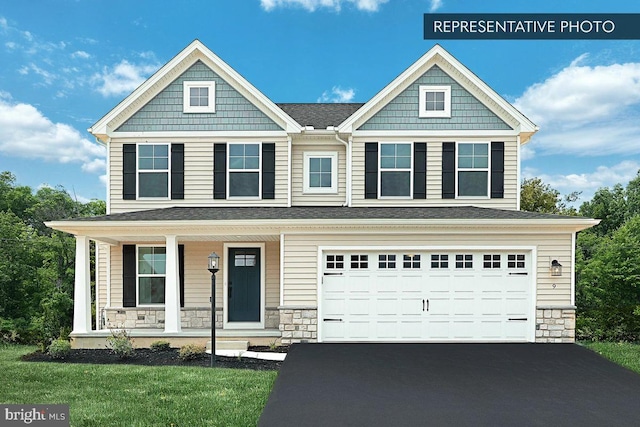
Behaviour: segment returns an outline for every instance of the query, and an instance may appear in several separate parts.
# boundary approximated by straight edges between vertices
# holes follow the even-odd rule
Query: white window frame
[[[166,298],[166,285],[167,287],[166,278],[166,245],[158,244],[152,244],[148,245],[136,245],[136,307],[164,307],[166,302],[164,303],[147,303],[141,304],[139,296],[140,291],[139,286],[140,273],[139,272],[139,248],[165,248],[165,274],[161,275],[156,274],[150,275],[146,274],[141,277],[165,277],[165,300]]]
[[[136,146],[136,200],[171,200],[171,143],[138,143]],[[141,172],[162,173],[167,172],[167,197],[148,197],[140,196],[140,181],[139,177]],[[168,160],[167,169],[140,169],[139,165],[140,157],[140,146],[160,146],[162,145],[167,146],[168,156]]]
[[[262,200],[262,162],[263,158],[262,147],[262,142],[231,142],[227,144],[226,173],[226,189],[227,199],[232,200]],[[258,169],[230,169],[231,145],[258,145],[259,165]],[[230,177],[232,172],[258,172],[258,196],[230,196]]]
[[[216,109],[215,108],[215,81],[183,81],[183,113],[215,113]],[[190,88],[208,88],[208,106],[190,106]]]
[[[304,152],[303,159],[304,157],[303,174],[303,193],[308,194],[338,194],[338,152],[315,152]],[[310,187],[310,160],[318,158],[331,158],[331,187]]]
[[[456,199],[490,199],[491,179],[491,144],[487,141],[462,141],[456,142],[455,163],[455,185]],[[486,196],[463,196],[459,195],[459,171],[466,172],[487,172],[487,187]],[[487,147],[487,168],[459,168],[459,146],[462,144],[485,144]]]
[[[413,142],[401,141],[378,142],[378,192],[378,199],[413,199],[413,187],[414,151]],[[382,145],[392,144],[396,145],[403,144],[410,146],[410,168],[405,168],[383,169],[381,165],[382,149]],[[399,172],[409,172],[409,176],[410,190],[408,196],[382,196],[382,192],[381,177],[383,172],[392,172],[390,171]]]
[[[451,86],[433,85],[421,85],[419,88],[419,118],[451,118]],[[426,93],[444,92],[444,110],[440,111],[426,110]]]

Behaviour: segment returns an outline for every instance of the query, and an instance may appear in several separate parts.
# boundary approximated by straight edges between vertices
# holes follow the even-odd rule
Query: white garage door
[[[320,340],[325,341],[526,341],[532,338],[532,297],[531,251],[459,251],[418,252],[352,252],[330,251],[323,254],[324,271],[321,285],[320,318]]]

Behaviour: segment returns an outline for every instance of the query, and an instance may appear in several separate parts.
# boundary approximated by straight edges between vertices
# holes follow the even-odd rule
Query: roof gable
[[[384,106],[374,115],[358,128],[358,130],[512,130],[512,127],[494,113],[438,66],[434,64],[431,68]],[[421,85],[443,85],[451,87],[451,118],[419,118],[419,89]]]
[[[105,140],[116,130],[186,71],[199,61],[201,62],[281,128],[288,132],[298,132],[302,129],[293,119],[205,46],[199,40],[195,40],[136,89],[113,109],[92,126],[89,131],[100,139]]]
[[[379,92],[350,117],[338,126],[340,132],[350,133],[359,128],[380,111],[399,95],[427,73],[432,67],[436,66],[454,80],[462,88],[474,97],[497,117],[520,135],[524,144],[538,129],[536,125],[498,94],[466,67],[439,45],[435,45],[417,61]]]
[[[172,131],[276,131],[282,128],[200,60],[195,63],[117,128],[117,132]],[[215,107],[215,113],[184,113],[183,108],[183,85],[184,81],[215,81],[215,92],[216,96]]]

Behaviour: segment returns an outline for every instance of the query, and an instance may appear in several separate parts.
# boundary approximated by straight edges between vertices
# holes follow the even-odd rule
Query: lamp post
[[[210,365],[212,368],[215,364],[216,355],[215,354],[215,331],[216,327],[215,320],[215,275],[219,270],[219,261],[220,257],[213,251],[208,257],[208,269],[211,273],[211,341],[211,360]]]

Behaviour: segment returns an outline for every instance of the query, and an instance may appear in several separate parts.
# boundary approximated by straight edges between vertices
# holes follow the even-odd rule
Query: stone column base
[[[280,306],[279,309],[280,318],[279,329],[283,335],[281,341],[284,345],[301,342],[317,342],[317,307],[308,307]]]
[[[575,306],[538,306],[536,312],[536,337],[535,341],[539,343],[575,343],[575,330],[576,326],[575,315]]]

